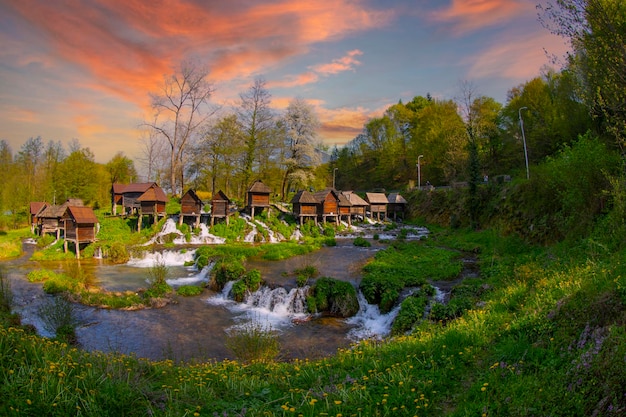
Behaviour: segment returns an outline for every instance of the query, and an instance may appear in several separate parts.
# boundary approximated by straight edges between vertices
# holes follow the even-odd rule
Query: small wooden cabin
[[[211,205],[210,221],[210,225],[213,226],[216,218],[220,219],[221,218],[225,219],[227,225],[229,224],[230,206],[231,200],[220,190],[212,196]]]
[[[38,221],[39,235],[42,236],[47,233],[54,234],[57,240],[61,238],[61,233],[64,229],[62,217],[65,211],[68,206],[83,207],[83,201],[79,199],[69,199],[61,205],[49,205],[40,212],[37,217]]]
[[[113,216],[117,215],[117,205],[123,205],[123,193],[126,186],[125,184],[113,183],[111,190],[111,200],[112,208],[111,212]]]
[[[407,200],[402,196],[398,193],[391,193],[387,196],[388,200],[387,211],[390,218],[393,215],[394,222],[398,216],[404,218],[405,210],[406,210]]]
[[[39,222],[38,216],[49,204],[46,202],[30,202],[30,215],[31,233],[35,233],[37,226]]]
[[[339,224],[339,198],[336,191],[333,189],[327,189],[313,194],[313,195],[316,200],[318,205],[317,210],[319,220],[320,218],[325,224],[328,218],[334,218],[336,224]]]
[[[338,204],[339,214],[339,220],[345,219],[348,223],[348,225],[351,225],[351,210],[352,204],[350,201],[343,193],[339,192],[337,195],[339,200]]]
[[[370,193],[368,192],[365,199],[368,203],[370,207],[370,214],[372,221],[375,216],[377,221],[381,221],[381,214],[384,221],[387,215],[387,206],[388,202],[387,198],[384,193]]]
[[[203,206],[203,202],[197,195],[193,189],[189,189],[181,198],[181,211],[179,217],[179,223],[181,226],[185,217],[190,217],[194,218],[194,227],[199,227],[201,218],[201,214]]]
[[[366,216],[367,211],[369,204],[365,200],[355,193],[351,191],[342,191],[341,193],[349,200],[351,204],[350,209],[351,217],[360,216],[363,221]]]
[[[148,182],[146,183],[140,183],[122,184],[116,183],[112,184],[111,192],[112,200],[112,214],[116,214],[117,205],[123,205],[124,214],[129,215],[139,212],[140,205],[136,200],[151,188],[155,187],[160,188],[155,182]]]
[[[305,219],[309,218],[314,220],[317,226],[318,208],[318,202],[312,193],[305,190],[301,190],[292,198],[291,202],[293,206],[293,212],[295,216],[299,221],[300,225],[302,225]]]
[[[142,220],[143,215],[147,215],[152,217],[153,223],[157,223],[159,217],[166,217],[166,209],[167,197],[164,191],[155,183],[135,200],[135,205],[138,205],[139,214],[138,219],[138,230],[141,230]]]
[[[68,243],[73,242],[75,247],[76,259],[80,259],[80,243],[93,243],[96,239],[96,226],[98,221],[91,207],[82,207],[68,205],[64,211],[62,217],[64,232],[64,250],[67,254],[68,248]]]
[[[259,213],[260,212],[267,207],[269,216],[270,204],[270,195],[272,191],[269,187],[260,180],[256,180],[250,188],[247,193],[247,207],[250,212],[252,218],[254,218],[255,212],[257,209]]]

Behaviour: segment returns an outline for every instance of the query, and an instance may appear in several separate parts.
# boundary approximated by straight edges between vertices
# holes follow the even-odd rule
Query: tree
[[[125,156],[123,152],[118,151],[105,166],[105,170],[108,175],[108,182],[110,186],[116,183],[128,183],[136,181],[137,174],[132,160]],[[112,212],[115,216],[117,206],[113,201],[112,208]]]
[[[183,63],[177,73],[165,77],[160,93],[151,94],[152,107],[155,112],[154,121],[146,124],[157,133],[158,137],[165,138],[169,148],[169,179],[171,191],[177,195],[184,187],[184,165],[188,143],[197,130],[213,112],[210,107],[209,101],[214,89],[207,79],[209,71],[190,63]]]
[[[316,115],[312,106],[303,99],[296,98],[289,103],[283,120],[284,134],[284,145],[285,153],[283,161],[284,171],[281,187],[281,197],[284,202],[287,187],[289,183],[296,183],[301,187],[311,184],[311,168],[319,164],[320,159],[315,147],[315,140],[320,123]]]
[[[272,133],[275,127],[274,115],[270,107],[271,101],[271,96],[269,92],[265,87],[265,80],[261,78],[256,78],[252,86],[244,93],[240,94],[240,104],[238,110],[238,119],[241,124],[241,128],[244,133],[245,151],[243,161],[243,183],[245,188],[249,185],[254,172],[255,164],[259,172],[263,162],[262,157],[272,150],[270,144]]]
[[[207,175],[211,192],[214,193],[218,191],[218,178],[221,182],[224,191],[228,196],[231,185],[231,180],[238,172],[238,166],[237,161],[242,159],[245,149],[243,135],[236,114],[230,114],[221,118],[213,125],[207,126],[200,142],[197,154],[198,170]]]
[[[60,163],[55,180],[55,186],[57,194],[61,200],[65,200],[69,198],[78,198],[83,199],[86,204],[100,203],[100,169],[94,160],[94,155],[89,148],[82,148],[74,151]]]
[[[588,106],[592,115],[604,131],[611,135],[623,151],[626,144],[626,2],[611,0],[556,0],[539,9],[543,11],[542,21],[549,30],[568,39],[572,49],[567,57],[568,66],[576,75],[582,87],[581,95]]]

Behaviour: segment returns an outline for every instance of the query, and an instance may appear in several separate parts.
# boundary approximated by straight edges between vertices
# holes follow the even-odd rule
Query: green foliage
[[[319,226],[314,223],[316,222],[311,221],[307,221],[302,225],[300,227],[300,231],[304,237],[320,238],[321,234]]]
[[[234,283],[231,290],[231,294],[234,300],[238,302],[244,301],[246,294],[257,291],[260,287],[262,282],[260,270],[259,272],[257,269],[248,271],[238,280]]]
[[[311,265],[308,265],[304,267],[297,269],[293,272],[296,276],[296,283],[298,287],[303,287],[312,279],[318,276],[319,272],[315,266]]]
[[[211,229],[211,233],[219,237],[225,238],[227,243],[232,243],[241,240],[245,237],[248,232],[252,230],[250,224],[249,226],[244,219],[237,216],[232,216],[229,221],[229,226],[224,222],[220,222],[215,224]]]
[[[44,329],[50,333],[55,334],[61,338],[73,338],[75,326],[78,324],[73,304],[61,296],[56,296],[48,300],[39,306],[37,313],[43,325]]]
[[[517,191],[511,197],[503,208],[507,213],[506,221],[515,232],[535,242],[546,243],[567,239],[577,240],[589,234],[593,227],[597,217],[602,211],[607,192],[612,189],[610,178],[615,177],[621,170],[621,160],[617,154],[609,150],[598,140],[587,135],[581,137],[571,146],[565,146],[557,156],[534,168],[530,182],[520,185]]]
[[[10,313],[13,305],[13,301],[14,295],[11,286],[11,284],[5,273],[4,269],[0,269],[0,313]]]
[[[79,277],[73,277],[63,273],[51,273],[43,284],[43,289],[46,294],[58,294],[66,292],[71,293],[77,293],[84,289],[84,284]]]
[[[268,362],[273,360],[280,353],[280,345],[277,334],[268,323],[265,327],[257,320],[246,323],[228,332],[226,338],[226,347],[231,350],[237,359],[245,363],[260,362]]]
[[[401,290],[406,287],[416,287],[424,285],[428,279],[435,280],[449,279],[458,276],[462,268],[462,264],[457,258],[459,253],[437,247],[430,246],[422,242],[395,242],[390,247],[377,253],[374,259],[363,268],[363,278],[360,284],[360,288],[365,298],[370,303],[379,305],[381,312],[389,312],[397,302]]]
[[[129,262],[130,256],[125,245],[121,242],[113,242],[108,250],[107,257],[110,262],[118,264],[125,263]]]
[[[148,269],[148,278],[149,288],[144,292],[144,297],[149,298],[160,298],[173,291],[172,288],[166,281],[170,271],[168,266],[161,262],[156,262],[153,266]]]
[[[176,293],[181,296],[189,297],[192,296],[196,296],[202,294],[203,290],[201,287],[194,285],[184,285],[177,288]]]
[[[371,243],[366,239],[360,236],[359,236],[355,238],[353,242],[354,246],[363,247],[371,247]]]
[[[234,258],[224,258],[216,263],[211,272],[212,276],[210,287],[217,291],[222,290],[227,282],[232,281],[236,281],[242,278],[246,272],[245,267],[242,262]]]
[[[322,312],[342,317],[348,317],[352,316],[358,312],[359,307],[356,290],[351,283],[334,279],[329,277],[323,277],[318,279],[310,290],[311,294],[315,301],[308,306],[310,312]]]
[[[416,294],[414,294],[404,300],[401,304],[401,308],[392,325],[392,334],[398,335],[409,331],[424,317],[425,309],[428,303],[429,298],[425,291],[421,291]]]

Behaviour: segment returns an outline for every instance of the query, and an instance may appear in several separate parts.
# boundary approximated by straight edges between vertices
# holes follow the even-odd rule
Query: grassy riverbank
[[[5,308],[0,336],[0,415],[178,416],[343,416],[586,415],[623,415],[626,411],[624,359],[626,355],[626,288],[625,251],[590,255],[587,244],[543,247],[530,246],[513,237],[502,237],[490,231],[477,232],[461,231],[437,233],[433,238],[444,246],[476,252],[481,269],[481,291],[475,303],[459,317],[445,321],[423,320],[411,333],[382,342],[367,341],[322,360],[244,364],[237,362],[175,364],[169,361],[154,362],[130,356],[87,353],[53,340],[46,340],[14,326]]]

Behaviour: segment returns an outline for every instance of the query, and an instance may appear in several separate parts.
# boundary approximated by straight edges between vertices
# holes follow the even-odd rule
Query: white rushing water
[[[247,295],[243,303],[238,303],[231,298],[229,294],[235,281],[230,281],[225,286],[221,293],[209,298],[206,303],[213,305],[220,305],[225,307],[237,315],[235,319],[239,321],[254,321],[268,324],[271,328],[276,329],[287,326],[291,326],[295,320],[308,318],[306,300],[306,293],[310,287],[295,288],[288,291],[281,287],[273,289],[264,286],[257,291]]]
[[[133,257],[128,261],[127,265],[135,267],[148,268],[158,265],[171,266],[183,266],[194,261],[195,250],[180,251],[172,250],[167,250],[160,252],[145,252],[141,258],[137,258]]]
[[[162,228],[156,235],[145,244],[146,246],[154,244],[162,244],[166,243],[166,240],[178,245],[191,244],[221,244],[225,243],[225,239],[211,234],[206,224],[202,223],[199,226],[199,233],[192,233],[188,242],[183,233],[177,228],[177,224],[174,218],[167,219]],[[169,235],[176,235],[173,239]]]
[[[389,335],[391,331],[391,327],[400,310],[400,304],[389,312],[382,315],[377,305],[373,305],[368,303],[362,293],[359,292],[358,297],[360,307],[359,311],[355,316],[348,318],[346,322],[356,326],[348,332],[348,337],[353,340],[359,340],[372,338],[381,339]]]
[[[179,287],[185,285],[195,285],[208,282],[210,277],[210,273],[212,269],[214,264],[212,263],[206,266],[199,272],[194,268],[195,273],[191,273],[189,276],[183,277],[171,278],[166,280],[167,284],[173,287]]]

